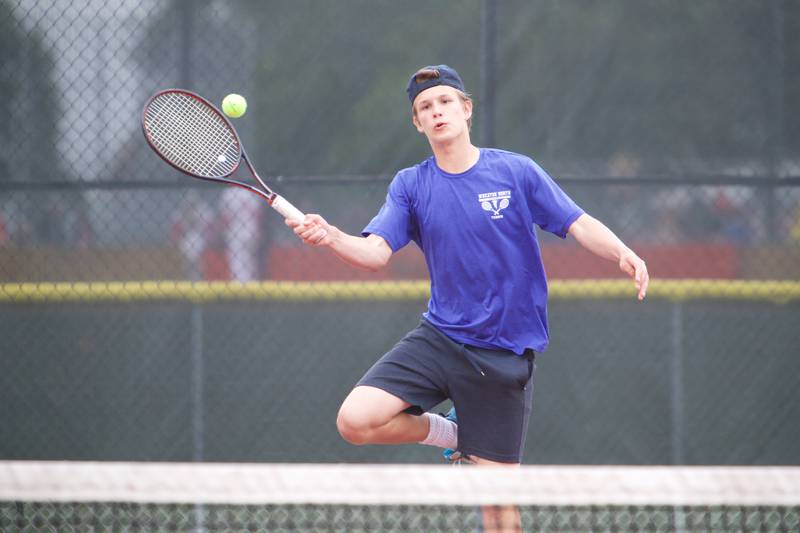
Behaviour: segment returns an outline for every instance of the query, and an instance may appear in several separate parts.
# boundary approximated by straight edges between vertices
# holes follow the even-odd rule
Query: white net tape
[[[400,465],[162,463],[47,462],[0,461],[0,501],[65,501],[232,504],[465,505],[511,504],[524,505],[612,506],[616,505],[709,506],[726,505],[749,506],[796,506],[800,504],[800,467],[627,467],[605,466],[525,466],[518,468],[464,467]]]

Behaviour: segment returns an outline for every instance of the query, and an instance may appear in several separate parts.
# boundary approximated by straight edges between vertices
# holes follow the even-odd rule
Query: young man
[[[286,222],[307,245],[330,247],[344,262],[374,271],[386,265],[392,254],[412,240],[423,250],[431,278],[431,299],[421,322],[371,368],[343,402],[336,423],[342,437],[353,444],[390,444],[418,442],[455,450],[477,464],[520,464],[532,401],[534,356],[549,344],[546,309],[547,287],[534,225],[564,238],[569,234],[593,253],[618,263],[621,269],[634,278],[639,300],[644,299],[649,281],[645,263],[600,222],[583,212],[532,159],[513,153],[476,147],[469,141],[473,106],[456,71],[445,65],[423,68],[410,78],[407,89],[414,127],[428,139],[434,156],[397,174],[390,185],[385,204],[359,237],[346,234],[316,214],[308,214],[302,222]],[[454,420],[426,412],[449,397],[458,412],[457,426]]]

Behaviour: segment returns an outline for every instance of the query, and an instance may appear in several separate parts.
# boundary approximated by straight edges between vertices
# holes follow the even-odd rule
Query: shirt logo
[[[510,203],[511,191],[507,190],[503,191],[479,194],[478,196],[478,200],[483,210],[493,213],[490,218],[494,220],[503,218],[503,216],[500,212],[508,207]]]

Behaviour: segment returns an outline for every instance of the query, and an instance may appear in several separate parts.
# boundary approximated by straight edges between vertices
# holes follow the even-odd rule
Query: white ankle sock
[[[427,437],[419,443],[444,448],[457,449],[457,424],[449,420],[442,416],[432,413],[424,413],[422,416],[428,417],[430,429]]]

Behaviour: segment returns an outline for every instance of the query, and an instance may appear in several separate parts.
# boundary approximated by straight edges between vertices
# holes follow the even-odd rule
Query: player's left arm
[[[583,247],[595,254],[606,259],[618,262],[620,269],[634,279],[638,294],[639,300],[644,300],[649,283],[649,276],[645,262],[629,248],[604,224],[590,215],[584,213],[573,222],[568,231]]]

